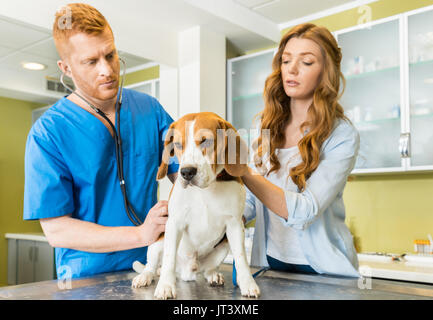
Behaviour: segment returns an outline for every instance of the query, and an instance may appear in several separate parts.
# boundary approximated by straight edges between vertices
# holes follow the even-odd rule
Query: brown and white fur
[[[151,284],[162,261],[160,276],[154,295],[159,299],[176,298],[176,273],[185,281],[195,280],[197,272],[202,272],[208,283],[212,286],[224,285],[224,277],[217,269],[231,249],[235,262],[237,274],[237,281],[243,296],[257,297],[261,294],[259,288],[251,275],[246,256],[244,241],[244,228],[242,218],[244,210],[246,192],[240,177],[247,169],[247,147],[232,125],[214,113],[204,112],[186,115],[171,125],[166,137],[162,163],[158,170],[157,179],[162,179],[167,173],[167,165],[169,158],[175,154],[179,162],[178,176],[171,190],[168,202],[168,218],[164,237],[148,247],[147,262],[145,266],[136,261],[133,268],[140,273],[132,280],[132,287],[137,288]],[[235,151],[234,157],[229,153]],[[234,149],[229,148],[230,143]]]

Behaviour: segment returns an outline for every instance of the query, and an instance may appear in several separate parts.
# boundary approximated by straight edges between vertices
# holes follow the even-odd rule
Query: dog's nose
[[[181,174],[184,179],[188,181],[192,180],[192,178],[196,175],[197,171],[197,168],[193,167],[186,167],[181,169]]]

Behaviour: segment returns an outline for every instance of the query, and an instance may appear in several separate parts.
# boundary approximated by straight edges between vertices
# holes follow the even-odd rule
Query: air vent
[[[56,92],[65,93],[71,93],[71,91],[65,87],[63,85],[59,80],[50,78],[47,78],[46,81],[46,86],[47,90]],[[67,85],[74,89],[74,85],[69,83],[67,83]]]

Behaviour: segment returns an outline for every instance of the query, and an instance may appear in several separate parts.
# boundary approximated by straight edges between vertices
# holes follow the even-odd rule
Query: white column
[[[226,40],[224,35],[216,33],[201,26],[194,27],[180,32],[178,36],[178,68],[163,66],[160,67],[160,101],[162,105],[175,121],[186,114],[207,111],[214,112],[225,119],[226,117]],[[164,178],[159,185],[159,200],[167,200],[172,185],[168,178]]]
[[[224,35],[216,33],[201,27],[200,42],[200,107],[201,107],[200,111],[212,111],[226,119],[226,40]]]
[[[200,26],[196,26],[179,33],[178,45],[179,61],[179,115],[180,117],[188,113],[192,113],[206,111],[213,111],[225,119],[226,89],[226,43],[225,36],[212,31]]]
[[[164,108],[174,120],[177,120],[179,115],[178,104],[178,68],[160,64],[160,75],[159,79],[160,81],[160,97],[159,101]]]
[[[165,65],[160,65],[160,102],[163,107],[167,112],[173,119],[175,121],[179,118],[178,89],[178,68]],[[167,200],[171,189],[172,185],[171,181],[166,177],[160,181],[159,180],[158,200]]]

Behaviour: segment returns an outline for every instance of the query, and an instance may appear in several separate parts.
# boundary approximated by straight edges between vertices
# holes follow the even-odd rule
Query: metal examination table
[[[260,299],[285,300],[324,300],[328,299],[347,300],[371,300],[382,299],[386,300],[415,299],[426,299],[433,300],[433,285],[386,280],[373,278],[362,281],[358,279],[319,275],[310,275],[267,271],[256,279],[261,291]],[[22,300],[26,299],[57,300],[94,300],[130,300],[143,299],[148,300],[152,299],[156,285],[154,281],[150,287],[135,289],[131,288],[131,280],[137,273],[130,271],[98,275],[91,277],[74,280],[70,282],[70,289],[61,289],[66,283],[59,283],[55,280],[7,287],[0,287],[0,299],[13,299]],[[184,282],[177,279],[177,299],[186,300],[234,300],[241,299],[256,300],[247,298],[241,296],[239,288],[233,286],[231,280],[231,265],[222,265],[220,269],[224,275],[226,284],[222,287],[210,287],[201,274],[196,282]]]

